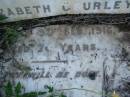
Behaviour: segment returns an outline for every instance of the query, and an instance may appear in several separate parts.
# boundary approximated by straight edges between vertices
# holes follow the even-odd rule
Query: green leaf
[[[25,93],[20,97],[37,97],[41,95],[44,95],[48,92],[28,92],[30,93]]]
[[[15,42],[18,36],[18,32],[12,28],[7,28],[6,31],[5,35],[5,39],[8,44],[9,45]]]
[[[7,19],[7,17],[3,15],[0,15],[0,21]]]
[[[38,95],[43,95],[47,94],[47,92],[38,92]]]
[[[54,90],[54,88],[50,86],[47,86],[47,88],[49,91],[47,92],[52,93]]]
[[[68,96],[64,95],[63,91],[59,96],[60,97],[66,97]]]
[[[15,91],[16,97],[20,97],[22,86],[20,82],[18,82],[15,88]]]
[[[21,96],[24,97],[38,97],[38,93],[36,92],[31,92],[29,93],[25,93]]]
[[[6,97],[10,97],[13,96],[13,88],[11,82],[9,81],[5,87],[4,86],[5,92]]]

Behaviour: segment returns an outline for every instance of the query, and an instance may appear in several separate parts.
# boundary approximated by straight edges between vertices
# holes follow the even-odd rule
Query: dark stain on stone
[[[39,70],[39,67],[35,68],[38,70]]]
[[[0,28],[0,45],[4,40],[3,40],[4,39],[4,35],[6,31],[5,29]],[[0,46],[1,46],[1,45]]]
[[[92,80],[95,80],[97,75],[97,73],[93,71],[92,71],[88,73],[88,77]]]
[[[89,63],[93,63],[92,59]]]
[[[121,24],[116,26],[119,28],[119,31],[127,32],[130,31],[130,25],[126,24]]]
[[[125,48],[122,48],[121,60],[124,61],[128,59],[128,56],[129,54]]]
[[[123,32],[123,35],[121,41],[123,41],[129,43],[130,41],[130,29],[129,32]]]
[[[119,25],[115,26],[118,27],[120,33],[121,31],[122,33],[121,42],[125,42],[129,43],[130,41],[130,25],[126,24],[127,25],[123,24],[125,25],[121,24],[123,25]]]
[[[81,86],[82,89],[84,86]]]
[[[128,67],[130,67],[130,64],[127,64]],[[130,63],[130,60],[128,60],[128,63]]]
[[[126,80],[122,80],[121,84],[115,89],[117,91],[123,95],[122,97],[130,97],[130,78],[128,76],[127,78],[123,78]]]

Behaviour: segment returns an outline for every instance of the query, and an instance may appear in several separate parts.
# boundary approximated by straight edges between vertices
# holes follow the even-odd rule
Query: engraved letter
[[[83,51],[88,51],[88,45],[84,44],[83,45]]]
[[[105,5],[104,9],[111,9],[108,5],[108,3],[109,2],[105,1]]]
[[[49,12],[51,12],[50,5],[44,6],[43,4],[43,9],[46,14],[47,10]]]
[[[21,15],[25,13],[23,11],[22,8],[18,7],[16,8],[15,8],[17,12],[18,15]]]
[[[99,2],[94,2],[94,9],[100,9],[101,3]]]
[[[64,11],[68,11],[72,8],[68,8],[63,5],[62,8]]]
[[[80,51],[81,49],[80,50],[80,46],[81,45],[77,44],[75,50],[76,51]]]
[[[3,13],[3,9],[0,9],[0,15],[5,15]]]
[[[126,1],[127,5],[127,8],[130,8],[130,2],[127,1],[129,0]]]
[[[76,73],[75,78],[80,77],[82,74],[83,73],[79,71],[77,72]]]
[[[37,11],[35,12],[39,13],[39,10],[40,6],[33,6],[33,8]]]
[[[9,17],[11,15],[15,15],[13,11],[9,8],[7,8],[8,13]]]
[[[83,9],[85,10],[89,10],[91,5],[90,1],[89,3],[88,1],[88,6],[86,6],[86,3],[83,3]]]
[[[120,9],[119,3],[120,5],[121,1],[115,1],[114,9]]]
[[[31,10],[29,6],[25,7],[24,6],[26,13],[27,14],[32,14]]]

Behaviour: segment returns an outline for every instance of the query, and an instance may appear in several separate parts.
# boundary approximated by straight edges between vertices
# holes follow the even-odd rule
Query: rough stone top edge
[[[63,15],[53,16],[42,18],[38,18],[34,19],[24,20],[13,22],[4,23],[0,23],[0,28],[4,26],[11,25],[17,25],[15,24],[20,23],[23,27],[27,28],[31,25],[33,27],[47,26],[51,25],[72,24],[80,24],[89,25],[98,24],[105,25],[103,24],[108,25],[126,25],[130,26],[130,14],[75,14],[71,15]]]

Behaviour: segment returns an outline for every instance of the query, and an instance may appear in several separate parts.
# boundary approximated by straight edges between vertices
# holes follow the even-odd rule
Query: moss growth
[[[67,97],[66,94],[65,96],[63,92],[59,93],[60,92],[57,93],[54,89],[53,87],[49,86],[47,86],[47,91],[43,91],[43,92],[40,91],[36,92],[22,93],[22,91],[23,87],[19,81],[16,85],[17,86],[14,86],[10,83],[12,82],[8,82],[5,86],[4,88],[5,96],[6,97],[37,97],[41,95],[44,97]]]
[[[13,65],[15,67],[23,72],[27,72],[31,70],[31,68],[18,62],[14,57],[13,50],[12,46],[16,43],[19,37],[22,36],[22,33],[16,29],[19,29],[20,25],[20,23],[19,23],[15,26],[6,26],[1,29],[0,30],[1,31],[3,32],[0,32],[2,35],[1,39],[0,40],[0,49],[2,49],[6,54],[8,51],[9,55],[13,61],[14,62]],[[0,21],[1,21],[7,18],[8,17],[2,16],[0,14]]]

